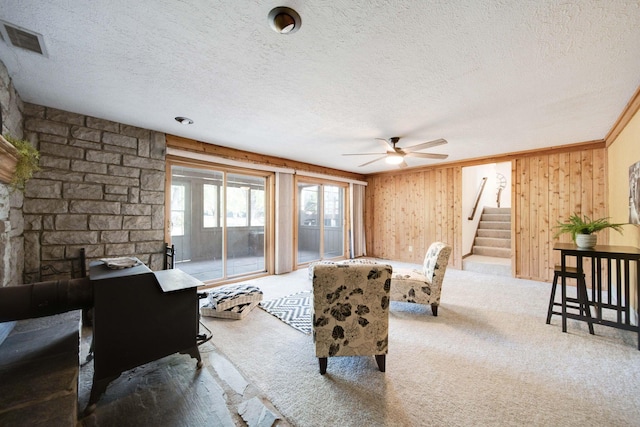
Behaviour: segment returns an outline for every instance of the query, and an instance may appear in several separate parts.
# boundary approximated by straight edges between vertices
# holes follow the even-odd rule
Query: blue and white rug
[[[296,329],[308,335],[311,333],[311,306],[310,308],[312,293],[309,291],[305,291],[287,296],[266,301],[261,301],[259,306],[266,311]]]

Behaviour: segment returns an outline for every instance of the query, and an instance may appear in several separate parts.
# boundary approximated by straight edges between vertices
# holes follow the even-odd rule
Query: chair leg
[[[386,355],[384,354],[380,355],[375,355],[375,358],[380,371],[383,372],[385,372],[386,368]]]
[[[327,358],[325,357],[320,357],[319,359],[318,357],[320,374],[323,375],[326,373],[327,365]]]
[[[438,304],[431,304],[432,313],[434,317],[437,317],[438,309]]]
[[[554,275],[549,303],[546,321],[546,324],[550,324],[551,317],[553,313],[553,309],[554,305],[555,295],[557,287],[558,278],[559,276],[557,272]]]

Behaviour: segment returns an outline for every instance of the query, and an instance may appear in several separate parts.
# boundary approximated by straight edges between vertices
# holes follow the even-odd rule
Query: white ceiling
[[[532,1],[427,0],[296,0],[200,0],[95,1],[77,0],[0,0],[0,19],[43,35],[47,58],[0,42],[0,56],[23,100],[216,144],[359,173],[369,173],[397,168],[380,161],[365,167],[357,167],[376,156],[341,156],[353,152],[379,152],[384,147],[374,138],[403,137],[398,145],[404,147],[443,137],[450,143],[426,151],[450,154],[445,162],[604,138],[640,84],[640,1],[608,0]],[[271,30],[266,16],[273,7],[286,5],[295,8],[303,18],[300,30],[286,36]],[[436,165],[436,160],[410,158],[409,166]],[[188,116],[196,122],[191,126],[178,125],[173,117]]]

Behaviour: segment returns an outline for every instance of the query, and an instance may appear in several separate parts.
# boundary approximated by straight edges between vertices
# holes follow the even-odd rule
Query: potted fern
[[[571,234],[572,239],[579,248],[591,248],[595,246],[597,242],[597,232],[607,228],[611,228],[622,234],[622,228],[623,224],[609,222],[609,218],[607,217],[594,220],[585,215],[582,217],[575,213],[570,216],[566,222],[562,223],[558,221],[558,225],[555,227],[557,231],[553,238],[556,238],[565,233]]]
[[[1,177],[3,182],[9,183],[13,189],[24,190],[26,182],[32,177],[34,172],[40,170],[39,165],[39,151],[28,141],[15,138],[5,134],[4,137],[0,135],[0,149],[0,154],[4,156],[3,162],[7,166],[2,171]]]

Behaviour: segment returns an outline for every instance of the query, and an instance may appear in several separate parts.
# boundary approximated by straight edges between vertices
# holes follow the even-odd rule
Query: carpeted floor
[[[598,426],[635,426],[640,418],[640,358],[635,333],[595,325],[596,336],[589,335],[586,325],[576,321],[569,321],[568,333],[562,333],[559,316],[554,316],[551,326],[545,323],[550,284],[448,269],[444,282],[443,295],[438,317],[433,317],[428,307],[395,302],[391,304],[389,348],[386,374],[378,371],[373,357],[329,358],[327,375],[320,376],[311,336],[304,335],[262,310],[253,310],[244,320],[208,319],[207,324],[213,331],[212,344],[230,359],[247,378],[258,387],[291,423],[298,426],[467,426],[471,425]],[[311,289],[305,269],[290,274],[257,279],[251,282],[261,287],[267,300]]]

